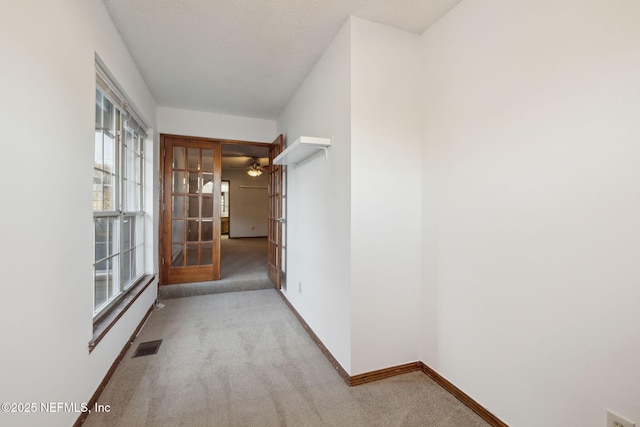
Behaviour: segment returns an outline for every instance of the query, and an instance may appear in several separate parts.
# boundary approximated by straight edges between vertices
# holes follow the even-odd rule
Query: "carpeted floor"
[[[274,289],[215,294],[164,300],[165,308],[154,311],[97,402],[110,405],[110,413],[93,413],[86,419],[85,426],[398,426],[470,427],[487,425],[470,410],[421,372],[415,372],[355,387],[348,387],[308,335]],[[163,339],[157,355],[131,358],[139,343]]]
[[[268,279],[267,260],[267,238],[245,238],[241,239],[221,239],[221,280],[160,286],[158,296],[162,299],[211,294],[215,293],[274,288],[273,283]]]

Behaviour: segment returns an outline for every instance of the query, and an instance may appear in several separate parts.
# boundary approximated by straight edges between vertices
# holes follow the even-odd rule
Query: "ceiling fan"
[[[262,170],[267,167],[260,166],[259,162],[254,158],[253,158],[250,165],[248,171],[247,169],[247,174],[252,177],[257,177],[261,175],[262,174]]]
[[[230,157],[227,157],[229,163],[223,168],[230,169],[241,169],[246,170],[247,175],[254,177],[260,176],[263,172],[269,166],[265,165],[264,166],[260,163],[268,162],[268,159],[264,159],[253,157],[238,156],[234,158]]]

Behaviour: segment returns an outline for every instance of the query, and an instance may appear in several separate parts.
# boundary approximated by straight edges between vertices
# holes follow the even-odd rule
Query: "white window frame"
[[[114,82],[104,67],[97,61],[96,66],[96,128],[94,162],[94,248],[93,312],[94,324],[110,311],[145,274],[145,251],[149,249],[145,243],[145,189],[144,150],[147,127],[136,112],[130,107],[127,98]],[[113,159],[109,167],[105,166],[105,139],[114,140]],[[113,116],[111,125],[104,125],[103,102],[113,105]],[[105,206],[104,188],[109,188],[113,193],[109,205]],[[112,230],[103,235],[98,224],[107,224]],[[104,185],[105,180],[112,180],[111,187]],[[113,264],[111,268],[103,269],[105,265]],[[126,229],[130,231],[129,235],[125,236]],[[98,121],[98,109],[101,115]],[[102,283],[103,277],[108,279]]]

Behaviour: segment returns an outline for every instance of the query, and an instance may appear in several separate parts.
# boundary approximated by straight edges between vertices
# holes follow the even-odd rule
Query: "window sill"
[[[109,309],[107,313],[94,323],[93,328],[93,335],[92,339],[89,343],[89,353],[91,353],[108,332],[155,279],[155,275],[148,274],[142,277],[135,285],[131,287],[119,302]]]

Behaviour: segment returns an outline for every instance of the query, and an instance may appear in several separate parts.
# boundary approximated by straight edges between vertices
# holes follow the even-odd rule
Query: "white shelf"
[[[273,163],[280,165],[294,165],[299,163],[321,150],[326,150],[331,144],[331,138],[323,138],[302,136],[297,139],[274,159]]]

